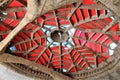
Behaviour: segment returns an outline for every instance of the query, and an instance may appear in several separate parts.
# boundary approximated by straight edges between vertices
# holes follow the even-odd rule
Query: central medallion
[[[51,39],[55,42],[65,42],[68,38],[68,34],[61,30],[57,31],[59,30],[56,30],[52,32],[51,35]]]

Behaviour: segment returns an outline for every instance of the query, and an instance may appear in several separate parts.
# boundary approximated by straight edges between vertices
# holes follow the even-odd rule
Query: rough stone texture
[[[8,1],[10,0],[0,0],[0,6],[1,6],[7,2]]]
[[[18,58],[9,54],[5,54],[5,52],[2,56],[1,54],[0,61],[2,61],[6,63],[20,63],[26,65],[32,65],[36,67],[41,70],[41,71],[45,73],[50,74],[50,76],[54,77],[55,80],[71,80],[71,78],[66,76],[64,76],[64,75],[54,71],[47,68],[42,65],[39,65],[30,61],[26,60],[22,58]]]
[[[116,14],[113,16],[117,16],[118,19],[120,19],[120,9],[119,11],[120,7],[120,0],[98,0],[98,1],[108,8],[110,10],[114,13],[112,14]]]

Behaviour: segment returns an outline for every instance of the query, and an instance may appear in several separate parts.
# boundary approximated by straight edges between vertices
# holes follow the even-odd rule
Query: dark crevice
[[[0,41],[4,40],[3,39],[1,35],[0,36]]]
[[[80,9],[83,20],[85,20],[85,15],[83,11],[83,9]]]
[[[91,19],[92,15],[91,10],[88,10],[89,16]]]
[[[99,18],[100,14],[100,10],[97,10],[97,15]]]

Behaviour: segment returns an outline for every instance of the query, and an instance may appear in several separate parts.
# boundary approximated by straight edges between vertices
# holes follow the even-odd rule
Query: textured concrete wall
[[[25,76],[14,71],[9,68],[7,68],[4,66],[0,64],[0,80],[35,80],[35,79]]]

